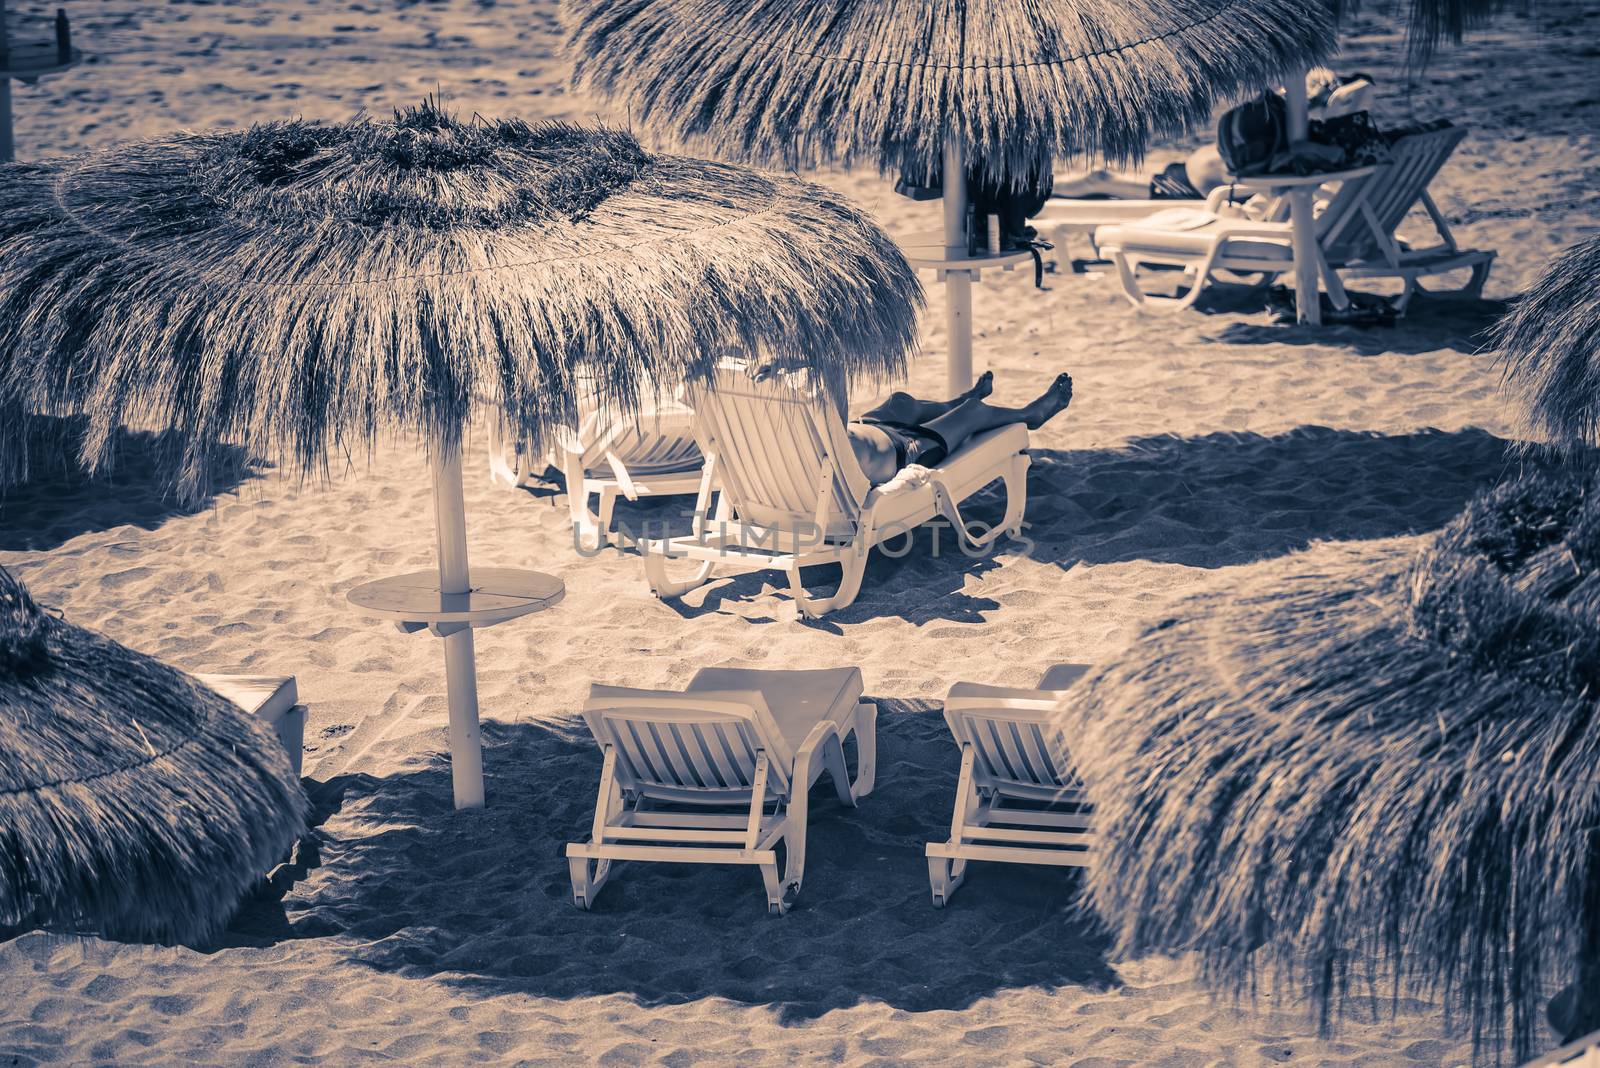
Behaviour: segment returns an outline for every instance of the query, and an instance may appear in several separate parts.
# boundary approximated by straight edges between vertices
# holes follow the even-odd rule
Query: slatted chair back
[[[710,691],[690,693],[593,685],[582,715],[600,747],[611,746],[615,752],[618,784],[625,794],[688,803],[725,804],[749,800],[756,783],[758,756],[764,752],[768,758],[767,797],[787,798],[794,758],[759,691]]]
[[[819,525],[828,537],[850,537],[871,487],[857,462],[840,414],[821,394],[806,387],[802,376],[780,373],[758,382],[741,365],[719,367],[712,381],[690,387],[690,403],[696,414],[696,432],[703,452],[716,455],[718,481],[738,521],[781,532],[815,534]]]
[[[1392,144],[1390,160],[1370,175],[1345,181],[1318,218],[1318,239],[1326,258],[1332,263],[1346,263],[1384,258],[1384,239],[1392,237],[1468,132],[1464,127],[1451,127],[1401,136]]]
[[[606,471],[613,456],[633,474],[642,476],[689,470],[699,465],[702,456],[693,431],[693,411],[688,405],[670,397],[651,398],[645,395],[637,413],[623,413],[602,402],[592,387],[580,394],[580,417],[575,444],[585,471]]]
[[[1047,798],[1078,787],[1080,782],[1067,763],[1067,756],[1051,723],[1056,697],[1007,697],[985,696],[963,697],[953,694],[945,702],[945,719],[958,745],[971,744],[974,754],[974,772],[978,786],[1015,796]]]

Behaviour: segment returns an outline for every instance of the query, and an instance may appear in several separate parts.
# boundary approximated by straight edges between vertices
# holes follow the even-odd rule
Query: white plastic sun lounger
[[[945,701],[944,716],[962,755],[949,841],[927,844],[926,851],[934,907],[943,908],[964,879],[968,863],[973,860],[1086,867],[1090,859],[1091,819],[1077,780],[1049,722],[1063,692],[1090,670],[1087,665],[1063,664],[1049,669],[1035,690],[961,682],[953,685]]]
[[[809,789],[826,769],[842,802],[852,806],[874,788],[876,706],[863,700],[860,669],[774,670],[703,668],[682,692],[593,685],[583,716],[605,756],[590,841],[567,845],[574,902],[588,910],[617,860],[756,865],[766,886],[769,913],[780,914],[791,906],[801,887],[805,860]],[[843,742],[855,736],[857,772],[850,780]],[[780,868],[777,847],[786,852]]]
[[[974,437],[936,468],[908,467],[887,483],[874,487],[858,465],[840,413],[798,373],[774,375],[758,382],[738,363],[721,366],[711,383],[690,388],[697,437],[706,458],[698,516],[705,516],[713,486],[721,492],[717,515],[689,536],[640,543],[647,577],[656,595],[673,599],[705,583],[718,564],[741,570],[785,569],[792,593],[803,615],[814,618],[852,603],[858,595],[870,548],[941,515],[949,520],[966,550],[976,552],[1006,534],[1019,534],[1025,509],[1028,433],[1024,424],[1013,424]],[[960,513],[960,503],[995,480],[1004,480],[1008,506],[997,528],[979,531],[969,526]],[[801,581],[801,567],[838,563],[842,579],[832,597],[811,597]],[[700,561],[690,578],[678,582],[667,577],[667,560],[679,558]]]
[[[614,506],[619,495],[633,501],[648,496],[696,494],[699,490],[703,460],[693,434],[693,411],[676,399],[646,405],[636,415],[619,415],[590,400],[577,427],[559,434],[550,459],[562,471],[578,547],[589,551],[603,545],[612,525]],[[514,487],[525,485],[533,475],[531,457],[520,445],[507,452],[498,424],[491,425],[489,447],[491,478]],[[598,494],[598,510],[590,508],[590,498]]]
[[[296,680],[291,676],[243,676],[212,674],[194,674],[195,679],[245,711],[263,719],[273,728],[287,752],[295,774],[301,775],[306,708],[298,703]]]
[[[1401,136],[1391,147],[1391,159],[1382,165],[1342,173],[1339,188],[1317,216],[1313,250],[1316,272],[1336,306],[1348,307],[1345,279],[1395,277],[1405,284],[1396,306],[1401,312],[1420,286],[1419,278],[1470,268],[1472,276],[1460,292],[1479,297],[1496,254],[1492,251],[1461,250],[1427,188],[1467,132],[1459,126]],[[1095,244],[1116,263],[1125,296],[1139,308],[1174,311],[1191,306],[1217,271],[1274,278],[1295,268],[1291,223],[1245,219],[1220,206],[1215,190],[1204,211],[1184,210],[1160,213],[1141,222],[1103,226],[1095,232]],[[1187,290],[1180,296],[1160,296],[1145,290],[1139,280],[1139,266],[1180,267]],[[1439,243],[1423,248],[1408,248],[1395,233],[1419,201],[1437,232]],[[1276,180],[1270,176],[1249,180],[1252,185],[1269,186]],[[1289,185],[1317,179],[1279,179]]]
[[[1216,197],[1227,197],[1227,193],[1218,194],[1214,190],[1208,197],[1149,199],[1052,197],[1032,221],[1037,227],[1089,237],[1092,245],[1094,231],[1101,226],[1138,223],[1159,211],[1185,206],[1197,208]],[[1370,81],[1360,80],[1340,86],[1318,110],[1316,117],[1326,118],[1345,115],[1368,108],[1373,86]],[[1289,206],[1284,197],[1271,197],[1266,204],[1254,205],[1249,217],[1267,221],[1286,220]],[[1253,191],[1240,190],[1237,202],[1250,198]],[[1215,203],[1227,204],[1225,199]]]

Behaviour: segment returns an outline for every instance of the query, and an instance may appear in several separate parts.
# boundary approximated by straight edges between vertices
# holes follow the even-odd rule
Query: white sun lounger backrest
[[[702,450],[717,457],[717,476],[738,520],[768,529],[814,535],[820,504],[826,534],[837,537],[850,536],[871,486],[858,465],[841,417],[822,396],[793,384],[785,373],[758,382],[738,364],[719,367],[712,382],[691,386],[690,397]]]
[[[625,414],[602,402],[591,382],[580,394],[580,421],[573,444],[581,454],[585,471],[605,469],[613,456],[633,474],[643,475],[690,469],[700,462],[701,454],[693,433],[693,411],[685,404],[669,396],[654,398],[645,393],[637,413]]]
[[[974,770],[977,786],[1019,796],[1044,798],[1078,786],[1078,779],[1067,764],[1067,756],[1051,721],[1058,697],[1035,691],[959,685],[953,688],[945,703],[945,719],[957,744],[972,744],[974,755]]]
[[[1365,216],[1369,210],[1379,232],[1392,237],[1466,134],[1465,127],[1450,127],[1406,135],[1393,142],[1390,159],[1371,175],[1346,181],[1318,219],[1319,242],[1329,262],[1342,263],[1382,257],[1383,247]]]
[[[624,792],[683,802],[720,803],[749,797],[755,784],[758,753],[765,752],[768,758],[767,795],[786,799],[794,758],[759,691],[703,691],[691,693],[598,685],[593,685],[582,715],[598,744],[615,749],[618,783]]]

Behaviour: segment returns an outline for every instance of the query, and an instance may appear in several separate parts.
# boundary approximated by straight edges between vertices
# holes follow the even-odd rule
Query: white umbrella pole
[[[970,388],[973,380],[971,302],[971,272],[953,269],[945,274],[945,288],[949,349],[947,361],[947,392],[952,397]],[[942,186],[946,259],[967,259],[966,215],[968,203],[966,167],[962,143],[953,135],[946,138],[943,155]]]
[[[1320,326],[1319,272],[1317,262],[1314,211],[1314,188],[1310,186],[1295,186],[1290,192],[1291,232],[1295,281],[1297,321]],[[1287,82],[1285,98],[1288,124],[1288,134],[1291,144],[1308,140],[1308,106],[1305,71],[1299,71]]]
[[[455,809],[482,808],[485,802],[473,632],[470,625],[464,623],[443,638],[446,666],[452,779]],[[435,512],[438,537],[438,561],[441,595],[466,594],[470,587],[460,445],[446,452],[436,450],[432,458]]]

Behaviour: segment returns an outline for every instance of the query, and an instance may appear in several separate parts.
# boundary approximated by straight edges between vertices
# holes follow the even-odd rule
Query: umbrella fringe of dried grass
[[[275,734],[182,672],[44,612],[10,574],[0,567],[0,927],[52,926],[135,940],[203,944],[228,922],[242,896],[283,859],[305,826],[309,803]]]
[[[723,157],[800,167],[862,163],[927,179],[938,172],[946,124],[993,178],[1020,182],[1053,159],[1100,157],[1114,162],[1138,160],[1151,137],[1185,131],[1207,120],[1217,99],[1262,90],[1321,62],[1334,51],[1333,16],[1324,5],[1293,0],[1210,0],[1182,5],[1165,0],[1132,0],[1095,6],[989,0],[910,3],[894,0],[835,5],[786,0],[749,3],[712,0],[570,0],[561,8],[578,86],[627,97],[632,117]]]
[[[1537,440],[1563,452],[1582,452],[1600,446],[1600,240],[1597,236],[1568,249],[1557,258],[1494,329],[1493,344],[1500,348],[1505,388],[1516,411],[1519,435]]]
[[[1418,554],[1414,540],[1322,547],[1242,573],[1181,601],[1152,623],[1062,711],[1060,725],[1093,805],[1101,845],[1086,881],[1086,901],[1107,921],[1123,954],[1198,951],[1208,980],[1232,996],[1253,995],[1264,975],[1306,993],[1325,1030],[1366,996],[1435,996],[1470,1022],[1476,1057],[1497,1062],[1508,1051],[1525,1060],[1542,1040],[1541,1007],[1556,983],[1600,976],[1600,854],[1594,838],[1600,802],[1600,488],[1561,472],[1529,474],[1477,499]]]
[[[842,198],[816,185],[734,166],[645,153],[627,133],[552,123],[454,119],[432,102],[382,121],[269,123],[244,132],[184,135],[116,147],[97,156],[0,167],[8,207],[0,219],[0,407],[91,418],[82,461],[94,471],[119,423],[177,429],[190,445],[178,485],[186,497],[201,496],[216,445],[233,441],[303,472],[322,473],[329,459],[371,450],[379,434],[394,427],[419,433],[436,447],[452,448],[476,403],[503,409],[506,427],[538,449],[548,432],[575,421],[581,382],[593,381],[607,402],[630,411],[647,392],[669,392],[728,352],[802,354],[837,378],[898,375],[914,347],[921,286],[893,241]],[[21,448],[20,431],[0,427],[0,450]]]

